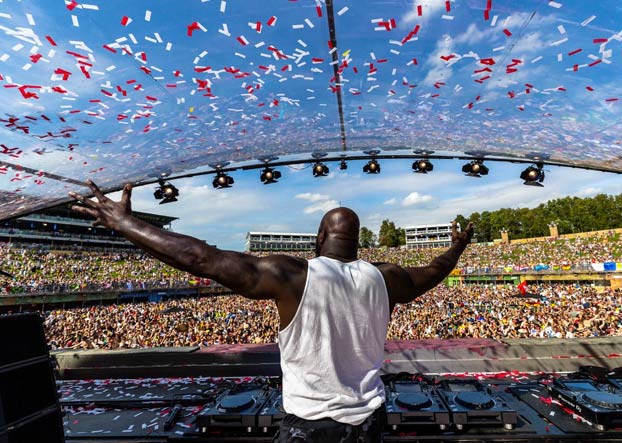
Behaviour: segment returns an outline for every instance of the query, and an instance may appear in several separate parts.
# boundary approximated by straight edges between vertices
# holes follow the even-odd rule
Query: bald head
[[[357,214],[349,208],[340,207],[329,211],[323,217],[319,227],[316,248],[316,253],[318,256],[322,255],[346,261],[356,259],[357,255],[359,231],[360,223]]]

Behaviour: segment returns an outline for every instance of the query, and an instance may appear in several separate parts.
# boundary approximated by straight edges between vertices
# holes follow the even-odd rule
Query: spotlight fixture
[[[281,178],[281,174],[279,171],[272,168],[266,166],[263,170],[260,176],[261,181],[265,185],[275,183]]]
[[[177,201],[177,197],[179,196],[179,191],[176,187],[169,183],[164,181],[163,179],[158,179],[159,186],[154,193],[154,197],[158,200],[163,200],[159,203],[162,204],[169,203]]]
[[[490,169],[484,165],[482,159],[476,159],[466,164],[462,167],[462,171],[468,176],[480,178],[483,175],[487,175]]]
[[[412,168],[414,172],[418,173],[422,173],[424,174],[433,170],[433,164],[429,161],[425,159],[420,160],[416,161],[412,164]]]
[[[348,165],[345,159],[342,159],[339,166],[340,170],[347,170]]]
[[[368,174],[379,174],[381,170],[380,166],[376,159],[371,159],[363,168],[363,172],[367,173]]]
[[[313,169],[313,176],[315,177],[319,177],[328,175],[329,171],[329,168],[321,162],[318,162],[314,164]]]
[[[543,187],[542,183],[545,177],[545,174],[543,170],[543,163],[539,162],[534,165],[531,165],[521,172],[520,177],[524,181],[524,185],[532,186]]]
[[[227,188],[231,187],[234,183],[234,179],[230,176],[222,171],[218,171],[212,183],[214,188],[218,189]]]

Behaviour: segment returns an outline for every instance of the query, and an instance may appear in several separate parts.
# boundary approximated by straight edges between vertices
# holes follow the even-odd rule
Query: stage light
[[[221,171],[218,171],[217,174],[212,183],[214,188],[218,189],[227,188],[231,187],[234,183],[234,179],[227,174]]]
[[[379,163],[374,159],[371,159],[363,168],[363,172],[367,173],[368,174],[379,174],[381,170]]]
[[[347,170],[348,165],[347,164],[346,160],[342,159],[340,163],[340,170]]]
[[[329,168],[321,162],[318,162],[314,164],[313,169],[313,176],[315,177],[319,177],[328,175],[329,171]]]
[[[433,164],[427,160],[423,159],[422,160],[416,161],[412,164],[412,168],[414,172],[419,173],[424,173],[424,174],[433,170]]]
[[[490,169],[483,164],[483,160],[478,159],[466,164],[462,167],[462,171],[468,176],[480,178],[483,175],[487,175]]]
[[[281,178],[281,174],[279,171],[272,168],[266,166],[263,170],[260,176],[261,181],[265,185],[275,183]]]
[[[543,187],[542,182],[544,181],[545,175],[543,168],[543,163],[539,162],[526,168],[520,175],[520,179],[524,180],[524,185],[532,186]]]
[[[177,201],[177,197],[179,196],[179,190],[171,184],[161,179],[158,182],[159,186],[154,193],[154,197],[158,200],[163,200],[159,203],[162,204],[169,203]]]

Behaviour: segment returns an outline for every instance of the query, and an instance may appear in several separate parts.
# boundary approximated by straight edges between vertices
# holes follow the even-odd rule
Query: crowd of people
[[[90,252],[40,251],[35,249],[13,248],[6,244],[0,246],[0,269],[11,276],[0,276],[0,293],[67,292],[106,290],[128,290],[159,287],[182,287],[202,282],[189,274],[176,270],[142,252],[94,253]],[[460,273],[506,273],[542,271],[565,272],[590,271],[592,263],[622,262],[622,243],[619,233],[612,232],[598,237],[593,236],[534,241],[525,243],[501,244],[472,244],[463,254],[456,268]],[[428,263],[444,250],[432,249],[369,248],[360,250],[360,257],[371,262],[390,262],[405,266],[420,266]],[[313,256],[312,251],[292,253],[308,258]]]
[[[5,245],[0,245],[0,268],[5,274],[0,277],[0,294],[33,293],[49,292],[54,293],[89,291],[130,290],[141,289],[185,287],[203,282],[201,280],[170,267],[142,252],[93,253],[89,252],[39,250],[23,248],[16,249]]]
[[[411,303],[395,306],[388,332],[388,339],[411,339],[472,337],[497,339],[520,338],[567,338],[622,335],[622,292],[609,289],[598,291],[590,286],[568,285],[546,285],[529,288],[528,296],[521,296],[516,286],[468,285],[449,287],[441,285]],[[274,343],[278,337],[278,315],[274,301],[249,300],[238,296],[207,297],[171,300],[154,303],[120,304],[51,311],[45,314],[45,329],[51,348],[95,349],[138,348],[161,346],[207,346],[223,344]]]

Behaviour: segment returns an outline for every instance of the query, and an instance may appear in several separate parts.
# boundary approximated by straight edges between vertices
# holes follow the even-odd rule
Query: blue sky
[[[504,0],[334,0],[338,48],[329,48],[325,3],[321,0],[141,0],[29,1],[7,0],[0,2],[0,90],[2,142],[0,173],[0,218],[40,205],[60,203],[69,190],[85,192],[77,183],[92,179],[107,189],[119,188],[124,182],[148,181],[163,172],[178,173],[224,161],[256,161],[260,156],[342,151],[335,89],[342,91],[348,152],[379,148],[387,150],[483,151],[489,154],[531,158],[534,152],[550,156],[552,160],[622,170],[622,67],[620,58],[622,5],[618,0],[586,1]],[[586,193],[594,179],[589,172],[580,187],[577,172],[550,174],[545,190],[502,188],[520,172],[518,167],[477,182],[455,176],[460,165],[439,166],[425,181],[409,172],[409,164],[398,165],[387,180],[393,163],[387,162],[382,176],[362,178],[354,168],[321,181],[309,179],[309,171],[284,170],[283,183],[256,191],[256,172],[236,174],[237,188],[216,194],[207,193],[199,179],[181,183],[205,208],[183,216],[177,227],[216,243],[239,249],[245,230],[273,227],[314,230],[321,211],[340,201],[361,213],[364,225],[377,226],[384,213],[403,226],[433,216],[439,221],[484,203],[495,207],[540,202],[544,193]],[[230,232],[213,240],[200,229],[214,221]],[[254,226],[234,224],[252,212]],[[341,84],[334,77],[332,57],[336,55]],[[74,181],[58,180],[38,174],[54,174]]]
[[[412,162],[403,160],[381,160],[382,174],[368,175],[362,172],[363,162],[350,162],[347,171],[340,171],[337,164],[327,164],[331,170],[328,177],[312,178],[311,169],[298,170],[286,167],[278,168],[284,174],[279,183],[264,186],[259,180],[259,171],[242,171],[234,173],[235,183],[233,188],[214,190],[211,185],[212,175],[173,182],[180,190],[179,202],[162,205],[152,197],[154,186],[147,186],[135,189],[133,195],[133,209],[180,217],[172,224],[174,231],[198,237],[224,249],[243,250],[246,231],[255,230],[298,232],[316,232],[319,221],[326,211],[339,205],[350,207],[358,213],[362,224],[377,233],[383,219],[388,218],[401,227],[422,224],[449,222],[458,213],[466,215],[476,211],[493,210],[503,207],[533,207],[548,200],[565,196],[589,197],[600,193],[615,194],[622,193],[622,181],[620,175],[567,168],[548,167],[543,188],[524,186],[518,177],[526,165],[489,162],[490,174],[479,179],[464,176],[459,170],[464,162],[451,160],[434,161],[435,170],[427,175],[413,173],[410,168]]]

